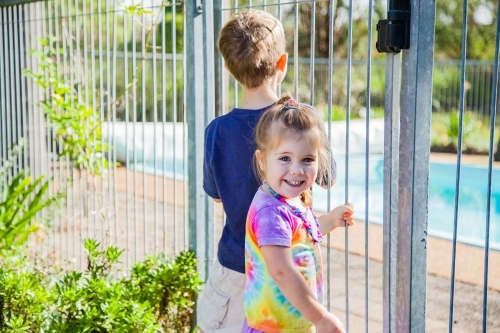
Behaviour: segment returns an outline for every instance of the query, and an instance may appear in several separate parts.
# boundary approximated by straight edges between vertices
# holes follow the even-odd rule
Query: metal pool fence
[[[343,172],[340,183],[328,190],[326,204],[318,210],[326,212],[341,202],[331,202],[342,191],[343,203],[352,200],[352,182],[363,183],[364,216],[352,227],[329,235],[324,248],[327,307],[342,318],[348,332],[493,332],[500,324],[496,314],[500,307],[498,252],[489,249],[489,234],[500,221],[490,221],[490,209],[498,205],[491,193],[495,126],[498,103],[498,56],[500,29],[496,25],[495,58],[490,61],[470,61],[465,58],[467,47],[467,22],[462,23],[462,60],[434,60],[435,3],[411,1],[411,48],[397,54],[387,54],[384,61],[374,53],[377,14],[375,1],[355,2],[266,0],[230,1],[154,1],[124,2],[100,0],[70,0],[28,1],[7,0],[0,4],[0,154],[4,162],[11,148],[25,138],[24,153],[17,156],[8,177],[27,167],[34,176],[44,175],[50,182],[49,192],[66,194],[59,207],[36,217],[50,222],[48,228],[29,243],[35,259],[58,263],[77,269],[86,268],[82,240],[90,238],[125,249],[122,260],[127,270],[137,261],[152,253],[174,254],[186,248],[196,251],[201,275],[206,278],[224,222],[223,208],[209,200],[202,187],[203,135],[205,126],[215,117],[228,112],[240,102],[241,86],[223,70],[223,61],[215,50],[217,33],[232,13],[249,8],[266,9],[284,23],[290,69],[279,90],[292,93],[300,101],[314,105],[324,116],[327,130]],[[464,113],[474,111],[490,126],[489,156],[483,160],[488,177],[484,247],[471,247],[457,241],[464,125]],[[458,153],[447,162],[456,164],[453,238],[447,242],[427,236],[430,122],[432,110],[458,113]],[[97,127],[90,140],[107,142],[112,149],[104,155],[113,163],[101,163],[102,177],[75,166],[50,122],[45,118],[40,101],[55,99],[54,91],[28,77],[25,70],[40,74],[39,82],[49,82],[51,75],[47,64],[54,64],[56,78],[66,84],[73,99],[66,107],[83,106],[94,114]],[[383,154],[383,226],[370,223],[370,163],[374,154]],[[472,261],[466,255],[474,252],[474,278],[469,278],[460,263]],[[353,173],[353,163],[363,163],[363,173]],[[488,6],[498,25],[496,11]],[[462,10],[467,18],[467,0]]]

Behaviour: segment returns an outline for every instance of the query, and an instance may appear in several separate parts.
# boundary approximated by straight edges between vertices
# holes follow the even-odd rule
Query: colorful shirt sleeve
[[[258,211],[253,218],[251,222],[251,227],[255,235],[259,247],[273,245],[278,246],[291,247],[291,241],[298,225],[292,225],[291,221],[294,221],[290,217],[288,212],[284,209],[281,209],[275,206],[267,206]]]

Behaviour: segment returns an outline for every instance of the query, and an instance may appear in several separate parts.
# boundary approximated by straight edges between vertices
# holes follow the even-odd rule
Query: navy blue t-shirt
[[[260,185],[252,166],[252,161],[256,146],[254,136],[255,128],[260,117],[268,107],[256,110],[251,110],[235,108],[229,113],[214,119],[205,130],[205,146],[203,188],[210,197],[222,200],[226,217],[226,221],[218,247],[218,259],[223,266],[241,273],[245,273],[244,257],[245,235],[245,226],[248,210],[255,194]]]
[[[224,210],[226,214],[226,221],[218,247],[218,260],[225,267],[241,273],[245,273],[245,260],[244,255],[246,219],[250,205],[260,185],[252,166],[253,157],[256,147],[254,135],[257,122],[261,116],[271,105],[262,109],[252,110],[235,108],[229,113],[214,119],[205,130],[205,138],[203,186],[205,191],[210,197],[222,200]],[[335,161],[332,157],[332,179],[336,179],[336,166]]]

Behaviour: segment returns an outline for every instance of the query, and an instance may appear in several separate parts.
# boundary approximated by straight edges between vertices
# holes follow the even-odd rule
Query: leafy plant
[[[104,154],[108,149],[108,145],[102,140],[101,121],[94,111],[79,100],[77,92],[58,74],[55,58],[57,54],[62,54],[61,50],[54,49],[55,39],[39,39],[42,46],[42,51],[33,50],[32,54],[40,60],[40,72],[35,72],[25,69],[23,74],[33,78],[35,82],[50,93],[50,97],[39,103],[47,119],[48,126],[52,128],[57,140],[61,144],[59,156],[67,156],[80,169],[85,168],[90,174],[100,176],[109,163]]]
[[[458,148],[458,141],[460,124],[459,121],[459,113],[457,111],[448,113],[433,113],[431,125],[431,149],[434,151],[439,151],[456,152]],[[479,116],[471,112],[465,112],[463,117],[462,134],[462,150],[467,153],[484,154],[488,154],[489,148],[489,143],[490,129],[489,124],[484,123]],[[495,143],[498,139],[498,129],[496,133]]]
[[[120,277],[118,266],[121,251],[114,247],[100,250],[100,244],[94,240],[86,240],[84,244],[88,257],[88,269],[84,272],[73,271],[63,274],[52,271],[45,272],[41,267],[34,266],[22,259],[9,261],[0,266],[0,332],[139,332],[190,332],[189,316],[193,312],[194,300],[201,284],[196,268],[196,261],[192,252],[183,252],[167,260],[162,255],[150,257],[134,266],[130,277]]]
[[[127,282],[131,290],[135,291],[135,297],[142,301],[148,301],[154,309],[155,314],[165,331],[173,333],[189,332],[190,317],[193,312],[196,296],[202,283],[196,268],[196,260],[193,252],[182,252],[170,261],[166,261],[163,255],[152,256],[148,257],[145,261],[135,264],[132,270],[131,278]]]
[[[20,145],[16,145],[10,152],[6,161],[2,161],[2,166],[0,169],[0,255],[4,254],[23,245],[27,240],[30,235],[38,230],[40,225],[36,218],[41,211],[57,202],[62,195],[58,194],[50,196],[47,193],[49,183],[41,176],[33,180],[26,169],[21,170],[15,175],[10,178],[9,173],[15,165],[14,161],[23,149],[23,144],[21,140]]]

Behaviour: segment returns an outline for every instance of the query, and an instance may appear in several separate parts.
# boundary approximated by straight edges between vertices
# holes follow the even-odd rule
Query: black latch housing
[[[390,6],[399,7],[402,9],[393,9],[389,8],[386,20],[380,20],[377,24],[378,40],[376,44],[377,51],[381,53],[398,53],[403,49],[410,49],[410,17],[411,19],[410,5],[409,1],[391,1]]]

